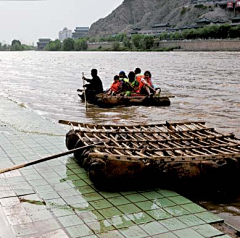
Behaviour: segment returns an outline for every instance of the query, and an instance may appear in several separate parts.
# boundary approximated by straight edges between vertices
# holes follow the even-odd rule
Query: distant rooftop
[[[211,20],[210,20],[206,18],[200,18],[200,19],[195,22],[198,23],[211,23]]]
[[[155,24],[151,27],[154,28],[166,27],[170,27],[169,23],[165,23],[167,24]]]
[[[40,37],[39,42],[46,41],[51,41],[51,39],[49,38],[41,38]]]
[[[76,27],[76,30],[89,30],[89,27]]]

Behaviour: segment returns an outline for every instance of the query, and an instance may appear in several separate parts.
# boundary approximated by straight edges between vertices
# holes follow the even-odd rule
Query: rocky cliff
[[[119,33],[126,33],[130,32],[134,28],[139,28],[143,30],[147,30],[152,29],[153,24],[169,24],[175,27],[180,27],[186,25],[192,25],[201,17],[205,17],[211,20],[222,20],[229,21],[230,14],[228,15],[227,11],[214,4],[202,5],[191,4],[192,0],[124,0],[122,4],[109,15],[105,18],[103,18],[92,24],[89,32],[90,36],[104,36]]]

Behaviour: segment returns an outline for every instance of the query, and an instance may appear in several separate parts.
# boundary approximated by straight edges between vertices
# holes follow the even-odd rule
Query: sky
[[[124,1],[122,0],[0,0],[0,42],[10,44],[13,39],[19,40],[25,44],[36,44],[39,38],[47,37],[54,40],[58,38],[58,32],[65,27],[69,29],[74,30],[77,26],[90,27],[92,23],[93,23],[99,19],[105,17],[113,11],[118,6]]]

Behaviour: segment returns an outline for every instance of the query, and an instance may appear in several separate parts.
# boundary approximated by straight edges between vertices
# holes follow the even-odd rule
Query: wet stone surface
[[[154,190],[118,192],[110,193],[97,190],[89,179],[84,169],[80,168],[71,155],[0,175],[0,238],[6,238],[18,237],[25,238],[50,238],[105,237],[168,237],[172,238],[181,237],[229,237],[211,225],[217,222],[222,222],[223,220],[175,192],[159,188]],[[4,123],[0,123],[0,163],[3,168],[27,162],[53,154],[65,151],[64,136],[64,130],[59,127],[63,135],[51,135],[19,131]],[[47,130],[48,126],[52,128],[58,126],[42,121],[38,123]]]

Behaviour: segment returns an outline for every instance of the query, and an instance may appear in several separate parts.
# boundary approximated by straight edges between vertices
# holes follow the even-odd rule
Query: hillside
[[[191,4],[192,0],[124,0],[122,4],[106,17],[98,20],[97,22],[93,23],[91,27],[89,32],[90,36],[104,36],[119,33],[126,33],[130,32],[134,28],[139,28],[143,30],[147,30],[151,29],[154,24],[169,24],[174,27],[181,27],[187,25],[192,25],[201,17],[205,17],[211,20],[220,20],[229,21],[232,13],[227,13],[227,11],[214,4],[209,4],[205,6],[201,5]]]

